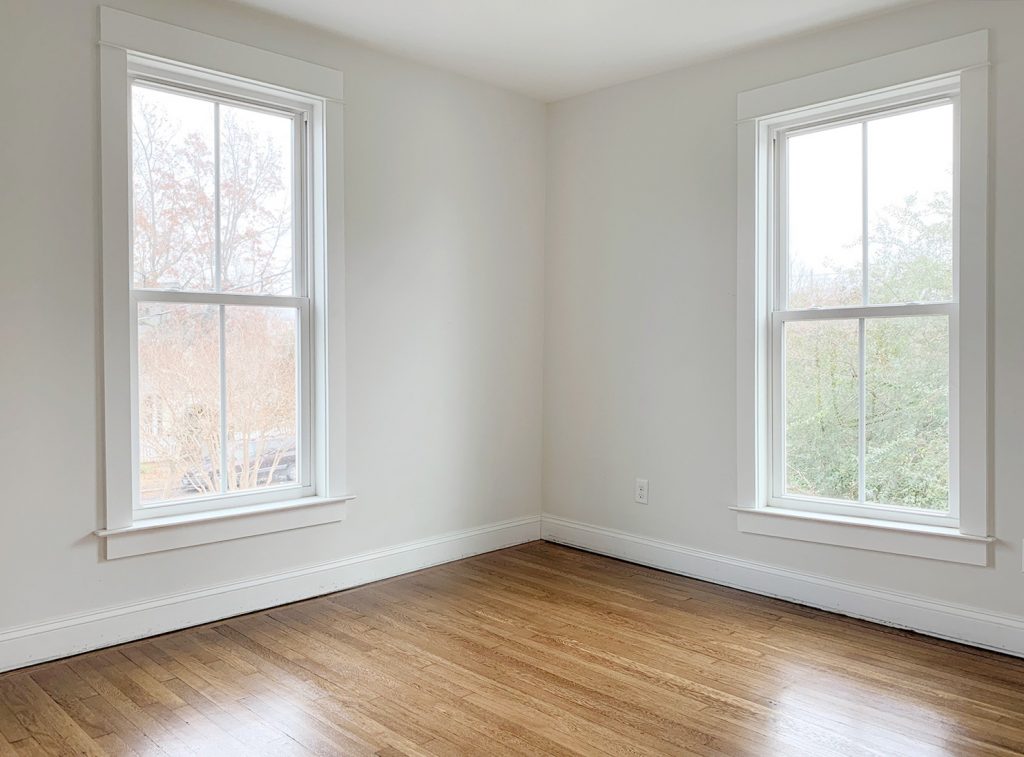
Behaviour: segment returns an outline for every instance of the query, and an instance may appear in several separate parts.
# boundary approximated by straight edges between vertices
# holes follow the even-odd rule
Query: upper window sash
[[[201,76],[192,69],[128,54],[128,90],[130,94],[134,85],[207,101],[217,105],[243,109],[291,119],[293,126],[292,165],[293,196],[292,209],[292,289],[287,295],[256,293],[252,296],[280,296],[309,297],[313,290],[311,278],[312,268],[309,258],[312,247],[310,217],[311,174],[309,167],[313,158],[313,145],[310,139],[309,126],[314,116],[315,103],[292,96],[287,97],[270,88],[255,83],[243,85],[227,77],[206,73]],[[154,291],[221,292],[219,279],[213,289],[195,289],[189,290],[150,288]],[[135,291],[134,270],[130,270],[130,285]]]
[[[769,211],[766,218],[769,253],[768,290],[766,304],[769,313],[809,309],[816,312],[832,310],[834,306],[792,307],[789,303],[789,248],[787,215],[789,210],[788,173],[788,139],[856,124],[868,124],[873,121],[924,110],[947,104],[953,107],[952,204],[953,218],[952,297],[946,300],[930,300],[926,302],[957,302],[959,298],[959,190],[960,78],[946,76],[832,103],[821,104],[778,116],[765,118],[759,122],[770,150],[766,167]],[[866,170],[868,154],[862,145],[862,212],[864,223],[862,230],[863,257],[862,263],[864,308],[876,307],[868,301],[868,220]],[[834,315],[830,317],[867,317],[871,312],[855,315]],[[919,303],[909,300],[905,303],[886,303],[887,306]]]

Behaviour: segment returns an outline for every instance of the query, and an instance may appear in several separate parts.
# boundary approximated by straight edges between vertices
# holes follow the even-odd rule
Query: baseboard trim
[[[283,572],[84,613],[0,632],[0,672],[10,670],[353,587],[540,538],[707,581],[924,634],[1024,657],[1024,619],[856,584],[689,548],[681,545],[548,515],[503,521]]]
[[[1001,614],[837,580],[703,551],[664,541],[544,514],[540,532],[543,539],[687,576],[841,614],[1017,656],[1024,657],[1024,618]]]
[[[538,539],[540,534],[540,515],[499,522],[288,571],[75,615],[0,632],[0,672],[59,658],[345,589],[467,557]]]

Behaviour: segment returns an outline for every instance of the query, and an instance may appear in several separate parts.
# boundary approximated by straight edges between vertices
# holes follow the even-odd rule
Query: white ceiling
[[[552,101],[670,69],[753,44],[909,4],[921,0],[239,0],[245,4],[328,29],[372,47],[457,72],[548,101]]]

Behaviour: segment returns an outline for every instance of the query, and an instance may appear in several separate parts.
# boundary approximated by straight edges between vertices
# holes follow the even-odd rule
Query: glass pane
[[[287,117],[223,105],[220,109],[220,164],[222,291],[285,295],[293,294],[292,252],[293,248],[293,120]]]
[[[219,313],[216,305],[141,303],[138,315],[138,384],[139,406],[140,500],[143,504],[211,494],[220,491],[220,418]]]
[[[214,257],[215,238],[213,149],[214,141],[214,105],[207,101],[137,85],[132,87],[133,241],[133,279],[135,287],[177,290],[212,290],[215,284]]]
[[[867,320],[865,334],[866,356],[866,499],[870,502],[938,510],[948,510],[950,452],[949,447],[949,344],[948,319],[944,316],[917,317]]]
[[[874,304],[952,300],[953,277],[952,202],[953,180],[953,106],[949,104],[868,122],[869,300]]]
[[[788,258],[788,307],[792,309],[819,306],[862,305],[862,127],[858,123],[790,137],[787,142],[788,160]]]
[[[785,325],[784,343],[785,463],[785,491],[789,494],[850,500],[858,500],[859,390],[859,329],[858,320],[839,320],[790,322]]]
[[[228,449],[229,485],[229,489],[250,489],[297,483],[299,479],[297,471],[297,311],[283,308],[226,306],[225,313]]]

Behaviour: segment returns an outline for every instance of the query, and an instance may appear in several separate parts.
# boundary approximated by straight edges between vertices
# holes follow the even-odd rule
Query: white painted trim
[[[776,507],[760,508],[733,507],[737,514],[737,528],[742,532],[838,546],[982,566],[989,565],[990,545],[994,538],[963,534],[955,528],[784,509]]]
[[[343,73],[334,69],[129,13],[108,7],[100,7],[101,44],[167,60],[185,62],[196,67],[276,86],[289,91],[312,94],[339,102],[343,100]]]
[[[0,672],[221,619],[353,587],[478,554],[538,539],[540,534],[540,515],[498,522],[283,572],[79,614],[0,632]]]
[[[220,292],[196,292],[188,291],[132,289],[133,299],[138,302],[206,304],[233,306],[246,306],[277,307],[297,310],[304,307],[308,301],[307,297],[268,295],[255,295]]]
[[[990,215],[989,83],[990,71],[987,67],[962,72],[960,89],[958,159],[958,248],[959,327],[955,331],[959,340],[956,376],[960,407],[956,432],[960,499],[960,528],[963,533],[982,535],[992,534],[991,488],[992,464],[990,432],[993,423],[990,396],[991,331],[989,326],[991,282]]]
[[[770,224],[765,193],[771,166],[766,147],[767,131],[751,120],[737,125],[737,331],[736,335],[737,449],[737,504],[752,507],[767,501],[768,458],[766,441],[769,430],[766,408],[770,405],[768,373],[769,364],[768,347],[767,295],[769,286],[768,237]]]
[[[320,501],[315,512],[287,513],[297,496],[319,496],[321,500],[345,498],[345,303],[342,104],[343,76],[340,71],[104,7],[100,9],[103,237],[104,387],[106,490],[106,530],[118,534],[108,538],[107,555],[112,558],[140,554],[147,543],[156,551],[265,533],[272,522],[281,530],[339,521],[343,512]],[[302,113],[303,146],[308,145],[311,172],[303,176],[309,251],[308,266],[297,266],[307,284],[293,297],[265,297],[130,291],[130,192],[129,75],[138,68],[149,77],[157,74],[190,85],[206,83],[233,96],[253,94]],[[138,444],[133,441],[136,427],[134,301],[147,299],[235,304],[258,304],[297,308],[303,344],[301,370],[302,486],[279,492],[265,491],[168,504],[158,510],[135,507],[135,472],[138,468]],[[169,532],[144,534],[133,526],[141,520],[212,508],[216,513],[232,504],[243,518],[229,524],[214,518],[207,536],[199,535],[202,520],[192,520]],[[249,510],[276,497],[285,498],[277,512]]]
[[[133,430],[131,408],[135,402],[132,391],[134,367],[131,363],[133,337],[130,314],[130,254],[131,192],[130,177],[127,56],[124,50],[102,46],[100,51],[102,246],[104,433],[106,527],[129,525],[133,518]]]
[[[772,337],[772,324],[785,319],[864,315],[865,308],[832,309],[802,313],[774,311],[766,300],[777,287],[777,265],[770,266],[773,234],[769,197],[777,179],[772,173],[773,131],[780,123],[789,127],[830,114],[848,117],[900,102],[904,95],[943,92],[953,97],[957,113],[956,198],[954,275],[959,304],[912,305],[904,312],[948,311],[950,322],[950,397],[951,509],[963,535],[985,538],[992,533],[990,431],[991,427],[989,295],[991,291],[989,185],[989,99],[988,30],[973,33],[738,94],[737,155],[737,506],[755,511],[770,505],[769,483],[782,480],[780,456],[771,452],[780,446],[781,422],[771,409],[780,406],[779,355],[768,361],[768,349],[778,349],[779,339]],[[889,306],[870,310],[873,315],[896,314],[897,310]],[[976,553],[963,561],[973,563],[981,558]],[[753,520],[741,514],[738,520],[753,525]],[[805,537],[812,530],[801,524]]]
[[[316,490],[326,496],[339,496],[349,491],[347,481],[347,435],[346,274],[344,160],[344,106],[340,101],[328,100],[309,126],[310,133],[319,132],[320,138],[313,138],[313,186],[323,187],[323,212],[314,216],[312,224],[313,244],[311,293],[313,305],[313,345],[314,405],[325,409],[314,425],[314,447],[326,451],[325,459],[316,472]]]
[[[852,583],[699,550],[668,542],[544,514],[540,533],[544,539],[707,581],[879,623],[1024,657],[1024,617],[1013,616]]]
[[[737,118],[741,121],[859,95],[865,92],[881,90],[911,81],[935,77],[988,64],[988,29],[978,31],[794,79],[739,93],[737,97]]]
[[[107,559],[114,559],[218,542],[258,535],[344,521],[346,514],[346,503],[355,497],[349,495],[335,498],[307,497],[287,502],[277,502],[142,519],[122,528],[97,530],[96,535],[105,538]]]
[[[929,315],[941,315],[952,317],[957,313],[956,303],[944,302],[914,303],[894,305],[868,305],[844,307],[828,307],[791,310],[773,310],[770,315],[772,319],[781,322],[802,321],[811,320],[815,321],[840,319],[903,317]]]

